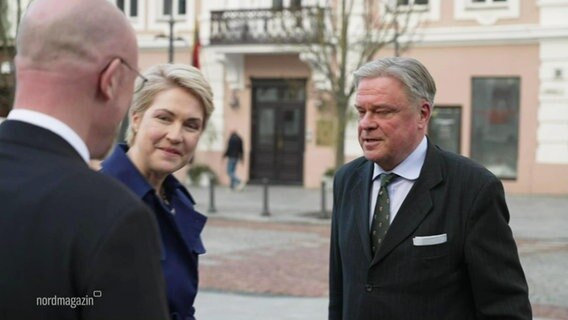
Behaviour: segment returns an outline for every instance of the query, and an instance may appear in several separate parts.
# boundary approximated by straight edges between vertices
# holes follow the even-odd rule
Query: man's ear
[[[429,102],[425,101],[422,101],[420,108],[420,120],[419,118],[420,127],[425,129],[427,126],[432,114],[432,107]]]
[[[109,65],[101,74],[100,78],[98,83],[100,91],[105,99],[109,100],[114,98],[116,93],[119,88],[120,80],[120,67],[121,63],[119,59],[115,58]]]

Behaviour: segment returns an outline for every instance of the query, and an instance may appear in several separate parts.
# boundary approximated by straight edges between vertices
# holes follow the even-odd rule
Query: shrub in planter
[[[204,186],[208,184],[209,180],[208,176],[212,176],[213,178],[212,180],[214,184],[217,184],[217,176],[213,170],[209,166],[205,164],[194,164],[190,166],[187,174],[190,180],[191,184],[196,185]]]
[[[328,177],[332,178],[334,176],[335,172],[335,168],[328,168],[324,173],[324,177]]]
[[[328,168],[324,173],[322,179],[326,184],[326,188],[330,191],[333,187],[333,179],[335,172],[335,168]]]

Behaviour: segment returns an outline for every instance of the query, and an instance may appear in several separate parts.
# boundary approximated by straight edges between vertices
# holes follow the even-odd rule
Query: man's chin
[[[364,157],[368,160],[377,163],[382,159],[380,155],[375,151],[370,151],[364,150],[363,153]]]

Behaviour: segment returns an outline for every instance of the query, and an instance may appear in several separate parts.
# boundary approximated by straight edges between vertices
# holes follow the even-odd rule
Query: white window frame
[[[120,9],[130,21],[134,29],[138,31],[143,30],[144,26],[143,24],[144,20],[145,10],[145,1],[139,0],[124,0],[124,10]],[[137,16],[130,16],[130,10],[131,4],[133,1],[137,1]],[[111,1],[118,7],[118,0]]]
[[[386,3],[391,7],[396,5],[399,12],[405,12],[412,11],[413,13],[411,18],[410,25],[416,25],[420,21],[439,21],[441,17],[441,2],[446,0],[428,0],[428,4],[420,4],[414,5],[414,0],[409,0],[410,5],[398,5],[398,0],[390,0]],[[383,12],[383,8],[381,5],[381,15]]]
[[[467,4],[466,8],[469,9],[493,9],[504,8],[508,8],[510,4],[509,0],[502,1],[488,0],[483,0],[486,2],[474,2],[474,0],[467,0]]]
[[[488,2],[482,3],[475,3],[471,0],[454,0],[454,18],[457,20],[472,20],[476,21],[481,25],[494,25],[501,19],[518,19],[520,16],[520,0],[508,0],[505,2],[494,2],[494,0],[485,0]]]
[[[170,19],[170,15],[168,15],[164,14],[164,10],[165,2],[168,1],[172,1],[172,9],[174,20],[179,21],[185,21],[188,16],[188,12],[190,9],[188,7],[192,1],[188,0],[184,0],[186,1],[186,13],[184,14],[180,14],[179,11],[179,7],[178,2],[180,0],[162,0],[157,2],[159,3],[158,7],[158,11],[157,20],[163,22],[163,21],[167,21]]]
[[[408,0],[409,5],[398,5],[398,1],[396,0],[395,1],[397,2],[395,2],[397,6],[400,10],[408,10],[412,9],[414,11],[426,11],[429,9],[431,2],[431,0],[428,0],[428,3],[426,4],[416,4],[414,3],[418,0]]]
[[[140,0],[123,0],[124,4],[124,8],[121,9],[119,6],[119,8],[128,18],[133,19],[137,19],[140,15],[140,4],[141,6]],[[137,14],[136,16],[132,16],[130,15],[131,11],[131,6],[132,2],[137,2]],[[115,0],[115,4],[118,8],[118,0]]]
[[[169,30],[168,23],[170,19],[170,15],[163,15],[164,7],[165,0],[156,1],[152,0],[146,17],[148,25],[146,30],[154,32],[168,34]],[[186,15],[177,15],[175,14],[178,10],[177,5],[177,0],[174,0],[173,5],[174,11],[175,32],[182,32],[193,31],[195,21],[197,12],[194,9],[193,4],[195,0],[186,0]],[[203,10],[204,6],[200,9]]]

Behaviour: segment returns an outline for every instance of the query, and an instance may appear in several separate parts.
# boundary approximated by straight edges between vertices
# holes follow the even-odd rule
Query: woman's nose
[[[174,142],[178,142],[181,141],[182,135],[182,125],[174,124],[170,126],[169,125],[167,132],[167,137],[170,141]]]

